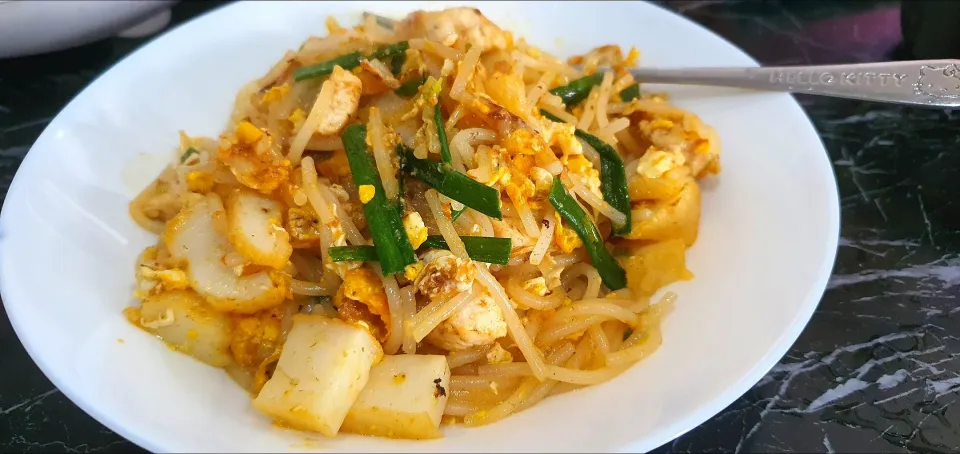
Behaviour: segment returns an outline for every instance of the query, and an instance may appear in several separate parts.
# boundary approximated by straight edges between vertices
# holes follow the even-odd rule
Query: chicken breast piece
[[[325,107],[320,114],[320,118],[316,133],[323,135],[329,135],[338,133],[345,126],[347,122],[357,111],[362,91],[362,84],[361,79],[337,65],[328,80],[324,82],[322,90],[326,90],[329,83],[333,92],[332,100],[329,106]]]
[[[421,258],[425,266],[415,279],[416,289],[422,294],[432,300],[440,298],[447,298],[471,289],[476,275],[476,270],[469,259],[462,259],[445,250],[432,250],[425,253]]]
[[[465,39],[472,44],[481,46],[484,51],[495,49],[506,49],[512,42],[512,36],[485,17],[478,9],[467,7],[457,7],[438,11],[416,11],[407,16],[398,26],[398,33],[402,36],[412,38],[425,36],[433,41],[445,43],[454,42],[458,39]],[[452,35],[457,39],[452,39]]]
[[[481,293],[460,310],[444,321],[426,336],[424,340],[435,346],[451,351],[461,350],[482,345],[488,345],[507,334],[507,324],[499,307],[490,295],[486,293]]]

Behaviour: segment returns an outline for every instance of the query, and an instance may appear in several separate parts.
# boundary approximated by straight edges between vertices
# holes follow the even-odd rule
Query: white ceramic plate
[[[161,342],[129,325],[119,313],[132,302],[133,262],[143,247],[156,241],[127,218],[127,202],[159,172],[177,143],[178,128],[193,134],[217,135],[226,121],[236,92],[244,83],[263,74],[288,49],[297,47],[309,34],[324,34],[324,18],[331,12],[343,23],[355,23],[363,9],[398,18],[411,10],[444,6],[425,2],[237,3],[185,24],[139,50],[100,77],[65,107],[32,147],[9,190],[0,220],[0,284],[7,313],[27,350],[49,378],[78,405],[108,427],[154,452],[409,451],[646,451],[701,424],[745,392],[777,362],[799,335],[818,303],[835,259],[840,215],[836,183],[823,146],[802,110],[789,96],[698,88],[670,89],[679,105],[692,110],[717,129],[723,142],[723,173],[705,189],[700,239],[687,256],[696,279],[671,287],[680,295],[675,311],[665,320],[663,348],[610,383],[554,398],[496,424],[474,429],[448,428],[442,441],[412,442],[350,436],[329,439],[277,429],[251,407],[248,397],[221,372],[167,349]],[[644,64],[664,66],[752,66],[757,63],[729,43],[687,20],[643,2],[496,2],[477,6],[494,21],[550,52],[568,56],[603,44],[638,45]]]

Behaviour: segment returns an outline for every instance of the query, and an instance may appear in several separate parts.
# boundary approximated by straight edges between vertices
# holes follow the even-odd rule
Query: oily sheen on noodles
[[[506,420],[552,396],[603,383],[656,352],[662,341],[661,324],[677,296],[657,296],[669,283],[692,278],[684,259],[699,234],[700,181],[719,172],[719,137],[692,113],[673,106],[666,95],[643,90],[627,69],[638,64],[638,50],[604,46],[563,61],[497,25],[470,7],[439,11],[414,11],[398,22],[368,14],[358,26],[344,26],[327,17],[326,26],[238,92],[227,127],[218,138],[191,136],[186,123],[169,166],[129,204],[130,216],[158,238],[134,263],[138,304],[123,311],[129,321],[181,352],[224,371],[246,390],[266,421],[331,436],[343,433],[414,439],[442,438],[444,424],[482,425]]]

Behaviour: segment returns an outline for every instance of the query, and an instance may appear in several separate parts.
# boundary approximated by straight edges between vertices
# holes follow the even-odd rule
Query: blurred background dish
[[[177,2],[173,0],[131,0],[89,1],[76,0],[72,1],[0,1],[0,58],[23,56],[55,51],[78,46],[115,35],[137,37],[152,34],[164,28],[170,20],[169,8]]]

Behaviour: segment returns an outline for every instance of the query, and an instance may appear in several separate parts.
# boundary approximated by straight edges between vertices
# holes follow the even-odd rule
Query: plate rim
[[[836,171],[829,160],[829,154],[821,136],[810,117],[797,100],[789,94],[783,93],[777,97],[790,97],[789,108],[794,109],[807,120],[803,127],[816,138],[822,153],[820,161],[828,169],[834,191],[828,191],[830,206],[823,209],[829,215],[830,235],[824,247],[826,253],[815,280],[811,284],[797,313],[784,331],[763,357],[756,361],[755,365],[737,381],[696,409],[666,425],[658,432],[664,435],[657,437],[640,435],[633,441],[622,446],[618,452],[641,452],[651,450],[670,442],[700,426],[746,393],[768,373],[790,349],[807,326],[825,294],[837,258],[841,225],[840,194]],[[74,404],[99,423],[129,441],[151,452],[170,452],[169,445],[139,434],[129,426],[113,419],[100,410],[93,399],[87,400],[63,378],[50,373],[51,368],[37,351],[37,345],[22,341],[24,329],[4,297],[5,311],[18,340],[45,377]],[[30,147],[12,179],[0,211],[0,227],[7,225],[6,199],[21,192],[24,178],[20,169],[35,158],[34,147],[54,131],[57,119],[94,85],[120,64],[151,47],[168,35],[193,22],[245,2],[231,2],[214,8],[168,29],[143,43],[103,70],[61,108]],[[737,45],[703,25],[654,1],[644,0],[646,6],[656,8],[697,28],[738,52],[754,66],[761,66],[754,58]],[[0,266],[0,295],[6,297],[8,273]],[[0,246],[4,241],[4,232],[0,231]],[[5,254],[0,248],[0,264]]]

